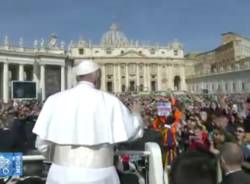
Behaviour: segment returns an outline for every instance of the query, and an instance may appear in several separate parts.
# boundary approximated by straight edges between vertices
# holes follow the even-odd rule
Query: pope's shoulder
[[[108,98],[113,99],[119,100],[120,99],[116,96],[112,94],[105,91],[99,90],[104,96]]]
[[[72,98],[74,94],[73,93],[75,92],[76,88],[74,87],[75,88],[68,89],[64,91],[58,92],[48,97],[46,101],[50,101],[54,100],[63,99],[67,96],[72,96]],[[97,89],[93,88],[93,93],[95,93],[95,95],[106,98],[106,99],[116,101],[120,101],[120,99],[116,96],[112,94],[105,91],[104,91]]]

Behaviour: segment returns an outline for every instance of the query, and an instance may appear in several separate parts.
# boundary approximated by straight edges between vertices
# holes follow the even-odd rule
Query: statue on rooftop
[[[4,40],[4,45],[9,45],[9,40],[7,35],[5,35]]]
[[[38,47],[38,40],[34,40],[34,41],[33,45],[35,49],[36,48]]]
[[[19,40],[19,47],[23,47],[23,39],[22,36]]]

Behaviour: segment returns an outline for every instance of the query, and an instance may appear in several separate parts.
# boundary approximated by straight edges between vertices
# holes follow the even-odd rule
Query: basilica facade
[[[81,60],[87,59],[91,59],[98,63],[101,67],[102,75],[102,90],[108,91],[114,93],[119,93],[131,91],[142,92],[162,91],[171,90],[187,90],[185,69],[192,67],[188,59],[184,57],[183,47],[179,42],[175,41],[171,43],[163,45],[141,43],[137,41],[129,40],[116,24],[112,24],[109,30],[103,34],[99,44],[93,44],[86,40],[81,39],[75,42],[71,42],[66,49],[64,42],[58,43],[57,35],[51,35],[48,40],[35,40],[32,48],[26,48],[23,44],[22,38],[17,45],[10,43],[8,37],[5,37],[4,42],[0,47],[0,96],[5,103],[11,99],[11,81],[35,81],[37,88],[37,98],[44,101],[49,95],[72,87],[76,85],[74,70],[74,66],[78,64]]]

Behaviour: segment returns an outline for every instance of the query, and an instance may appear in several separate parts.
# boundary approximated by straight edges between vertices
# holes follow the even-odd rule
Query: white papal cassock
[[[93,84],[88,82],[82,81],[75,87],[66,91],[58,93],[49,97],[44,105],[33,130],[38,136],[36,144],[37,148],[53,162],[48,175],[47,183],[52,184],[118,184],[119,180],[115,169],[113,165],[113,157],[114,153],[113,148],[114,144],[134,139],[142,136],[143,130],[140,115],[130,112],[122,103],[118,98],[108,93],[95,89]]]

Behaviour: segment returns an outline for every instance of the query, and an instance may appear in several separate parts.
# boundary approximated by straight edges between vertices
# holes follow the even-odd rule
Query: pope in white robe
[[[76,72],[78,83],[77,87],[61,92],[57,93],[49,97],[46,101],[35,125],[33,131],[37,136],[36,147],[44,154],[47,159],[51,160],[52,164],[49,171],[46,183],[51,184],[120,184],[119,179],[113,164],[113,158],[114,154],[113,145],[117,143],[123,142],[142,137],[143,131],[143,127],[140,115],[139,116],[140,105],[135,103],[131,108],[132,112],[116,97],[106,92],[99,90],[101,74],[99,66],[91,60],[83,60],[76,68]]]

